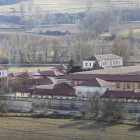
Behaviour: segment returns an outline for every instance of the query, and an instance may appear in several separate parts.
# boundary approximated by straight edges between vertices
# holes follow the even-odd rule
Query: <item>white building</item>
[[[97,61],[98,61],[98,62],[100,66],[100,67],[109,68],[123,67],[123,57],[118,56],[113,54],[106,54],[102,55],[96,55],[91,57],[84,60],[83,61],[83,68],[92,68],[94,63]]]
[[[105,81],[98,78],[93,78],[95,79],[92,79],[88,81],[87,81],[75,86],[75,88],[76,92],[75,90],[77,97],[77,99],[83,99],[81,98],[87,99],[92,98],[90,97],[94,96],[94,93],[97,92],[100,94],[101,97],[107,90],[115,90],[115,84],[108,82]]]

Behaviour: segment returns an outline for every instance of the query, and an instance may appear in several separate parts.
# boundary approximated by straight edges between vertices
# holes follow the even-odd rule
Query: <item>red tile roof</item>
[[[10,73],[9,76],[10,77],[25,77],[25,76],[29,78],[33,77],[33,76],[35,72],[12,72],[14,73]]]
[[[62,76],[56,79],[63,79],[72,80],[76,80],[87,81],[96,77],[97,78],[110,82],[110,81],[114,81],[115,83],[115,81],[120,82],[140,82],[140,75],[117,75],[101,74],[69,74]]]
[[[1,66],[0,65],[0,70],[7,70],[9,68]]]
[[[96,61],[104,60],[117,59],[123,59],[121,58],[123,57],[112,54],[104,54],[102,55],[96,55],[89,58],[85,59],[85,61],[95,61],[98,60]]]
[[[77,73],[82,74],[124,74],[131,73],[140,72],[140,66],[128,66],[126,67],[111,68],[106,68],[98,70],[94,70],[81,72],[77,72]]]
[[[57,69],[63,71],[61,70],[66,70],[67,68],[67,66],[65,65],[59,65],[54,68],[52,69]]]
[[[98,78],[94,78],[90,80],[82,83],[76,86],[85,86],[98,87],[107,87],[113,85],[114,85],[114,84],[107,82]]]
[[[118,98],[125,98],[134,99],[132,98],[136,99],[134,98],[140,98],[140,93],[139,93],[132,91],[114,91],[108,90],[101,96],[104,98],[111,98],[109,97]]]
[[[29,83],[29,84],[34,85],[46,85],[53,84],[52,80],[48,78],[43,77],[41,78],[32,78],[28,79]]]
[[[66,96],[76,96],[75,91],[75,89],[67,84],[66,83],[62,83],[60,84],[54,84],[41,86],[37,86],[32,90],[33,89],[29,89],[31,90],[27,89],[19,91],[17,92],[21,93],[19,92],[28,93],[34,94],[47,95],[51,95]]]
[[[94,56],[93,56],[91,57],[90,57],[84,60],[85,61],[96,61],[98,59]]]
[[[52,70],[41,71],[33,75],[35,76],[42,76],[51,77],[55,77],[64,75],[64,74],[55,70],[51,69]],[[38,75],[38,74],[39,74],[40,75]]]

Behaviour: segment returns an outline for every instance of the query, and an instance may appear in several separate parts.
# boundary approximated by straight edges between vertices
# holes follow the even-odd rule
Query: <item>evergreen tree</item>
[[[95,63],[93,65],[93,69],[96,69],[100,67],[99,63],[97,62],[99,61],[95,61]]]
[[[68,64],[67,69],[67,73],[71,73],[72,70],[75,64],[74,60],[75,59],[71,58]]]

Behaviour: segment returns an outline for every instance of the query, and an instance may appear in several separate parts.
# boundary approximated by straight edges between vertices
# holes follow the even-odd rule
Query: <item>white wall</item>
[[[7,70],[0,70],[0,74],[1,72],[0,77],[0,78],[5,77],[7,77]]]
[[[94,93],[94,92],[98,91],[100,94],[101,95],[102,95],[106,92],[107,88],[108,87],[93,87],[79,86],[75,86],[76,94],[77,95],[78,95],[78,91],[81,91],[82,93],[82,97],[84,94],[84,97],[87,97],[87,92],[90,92],[91,96],[92,97]]]
[[[102,67],[112,67],[123,66],[123,58],[121,59],[114,59],[106,60],[98,61],[98,62],[101,68]],[[94,61],[83,61],[83,68],[92,68],[94,63],[96,62]],[[87,67],[86,65],[87,62]],[[91,62],[91,67],[90,65]]]
[[[96,62],[94,61],[83,61],[83,68],[92,68],[94,63]],[[87,62],[87,67],[86,65]],[[90,65],[91,63],[91,67]]]

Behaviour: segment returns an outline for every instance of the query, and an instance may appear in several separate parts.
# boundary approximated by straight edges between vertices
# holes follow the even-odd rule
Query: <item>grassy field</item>
[[[16,32],[16,29],[15,32],[7,32],[5,29],[5,32],[0,32],[0,39],[9,39],[9,38],[12,34]],[[42,38],[43,37],[45,36],[41,35],[31,34],[26,33],[24,34],[28,36],[32,39],[30,40],[38,40]],[[20,34],[20,33],[19,32],[19,34]]]
[[[41,70],[48,70],[52,68],[52,67],[21,67],[19,68],[9,68],[9,70],[7,71],[12,72],[16,72],[29,71],[38,71],[38,68]]]
[[[25,117],[20,118],[16,118],[12,117],[14,118],[0,118],[1,125],[0,126],[0,133],[1,139],[8,140],[68,140],[76,139],[79,140],[119,140],[130,140],[134,139],[135,140],[139,140],[140,138],[139,131],[140,133],[140,127],[126,125],[118,124],[113,124],[94,122],[96,121],[82,120],[62,119],[52,119],[46,118],[42,119],[38,118],[23,118]]]
[[[40,6],[42,9],[42,11],[46,10],[50,10],[54,12],[67,13],[72,13],[81,12],[85,11],[87,3],[90,0],[35,0],[34,3],[34,8],[38,6]],[[10,8],[14,8],[17,12],[19,11],[19,4],[13,4],[15,5],[1,6],[0,7],[1,12],[2,10],[1,14],[3,14],[7,13],[12,12],[12,9]],[[98,6],[102,6],[107,4],[108,6],[108,3],[105,3],[104,0],[100,0],[101,1],[99,4],[99,0],[93,0],[92,0],[96,9]],[[14,13],[17,14],[18,14],[18,13]]]
[[[117,33],[123,37],[128,37],[129,35],[129,30],[127,29],[125,30],[121,30]],[[134,38],[140,38],[140,29],[133,29],[133,32]],[[109,37],[111,35],[108,31],[108,33],[104,33],[100,36],[105,37]]]

